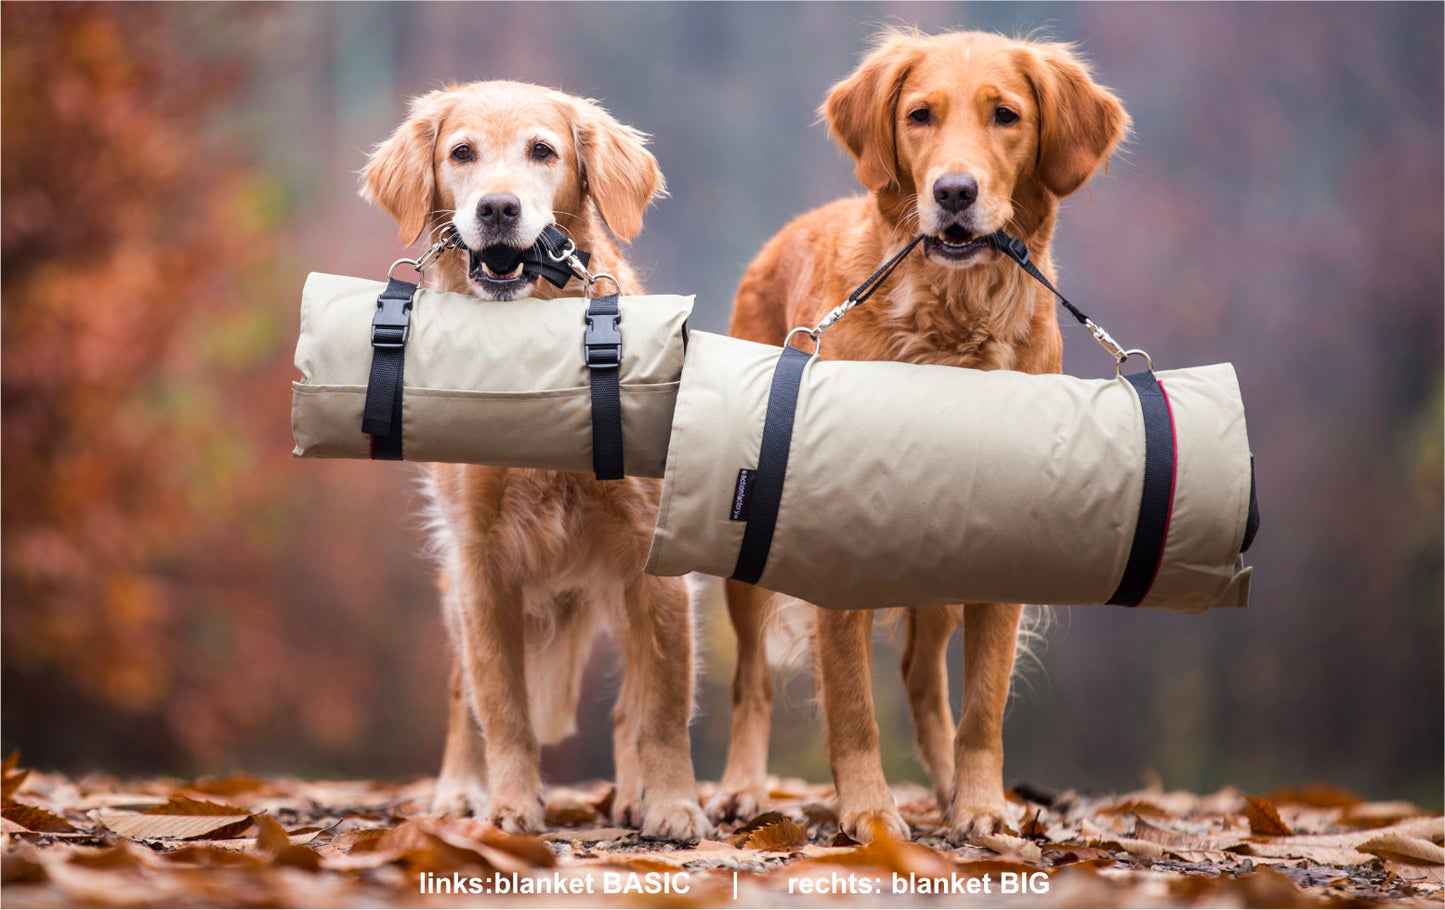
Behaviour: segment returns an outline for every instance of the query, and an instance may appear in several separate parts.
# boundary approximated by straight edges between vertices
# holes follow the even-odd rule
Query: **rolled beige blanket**
[[[578,298],[497,302],[422,288],[415,295],[405,347],[402,458],[413,462],[456,462],[592,473],[591,391],[583,344],[587,300]],[[385,282],[313,273],[304,287],[295,364],[302,378],[293,383],[292,423],[297,457],[371,458],[372,438],[361,430],[373,355],[371,325]],[[621,298],[622,359],[619,374],[624,459],[628,475],[662,477],[685,346],[685,324],[692,308],[692,297],[653,295]]]
[[[767,457],[760,457],[780,348],[693,331],[677,397],[659,515],[646,570],[662,576],[696,572],[735,577],[833,609],[990,602],[1053,604],[1122,603],[1190,612],[1247,605],[1251,570],[1241,558],[1252,505],[1252,469],[1243,407],[1233,367],[1225,364],[1157,373],[1155,440],[1146,444],[1143,394],[1125,378],[1102,380],[883,362],[840,362],[792,355],[800,369],[793,425],[770,540],[747,578],[744,538],[764,496]],[[1159,481],[1149,497],[1144,494],[1146,472]],[[1151,531],[1136,534],[1152,508]]]

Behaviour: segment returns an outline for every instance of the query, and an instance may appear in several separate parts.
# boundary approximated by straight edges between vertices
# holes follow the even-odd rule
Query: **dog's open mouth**
[[[936,235],[926,236],[924,243],[924,253],[930,258],[946,263],[961,263],[969,260],[977,253],[988,248],[989,244],[985,237],[975,235],[954,223]]]
[[[520,295],[535,283],[535,278],[524,274],[522,259],[525,249],[506,245],[491,245],[479,250],[470,250],[468,276],[471,281],[501,299],[511,299]]]

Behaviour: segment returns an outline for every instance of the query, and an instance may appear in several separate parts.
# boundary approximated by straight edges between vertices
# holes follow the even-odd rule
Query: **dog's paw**
[[[974,805],[972,806],[954,806],[949,813],[948,840],[955,844],[962,844],[980,837],[1001,833],[1008,826],[1007,805]]]
[[[626,828],[638,828],[642,826],[643,816],[638,800],[636,796],[625,798],[619,793],[614,794],[611,816],[612,823],[616,826]]]
[[[866,843],[882,837],[889,837],[900,840],[911,840],[911,830],[895,807],[878,808],[874,807],[854,810],[840,813],[840,827],[858,842]]]
[[[694,842],[713,834],[713,828],[696,800],[683,798],[645,807],[640,834],[647,839],[680,842]]]
[[[443,776],[436,783],[430,808],[431,814],[453,817],[464,817],[484,812],[489,802],[486,786],[480,781],[469,778],[451,778]]]
[[[740,789],[736,790],[720,790],[706,805],[706,814],[715,824],[733,820],[746,822],[751,820],[769,808],[770,800],[767,791],[762,789]]]
[[[493,800],[486,810],[485,819],[494,826],[510,833],[536,833],[545,829],[545,804],[539,796],[531,799],[524,798],[511,801]]]

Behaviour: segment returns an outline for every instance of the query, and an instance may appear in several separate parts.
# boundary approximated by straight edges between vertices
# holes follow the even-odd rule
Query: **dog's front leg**
[[[1003,788],[1003,748],[1002,731],[1022,607],[1017,604],[971,604],[964,609],[964,686],[961,717],[955,742],[955,767],[954,792],[949,814],[951,839],[961,841],[998,831],[1006,823],[1007,805]]]
[[[860,840],[871,840],[879,832],[906,839],[911,835],[895,804],[883,772],[879,750],[879,736],[871,689],[871,653],[872,611],[860,610],[837,611],[818,608],[815,656],[817,688],[824,715],[828,753],[838,795],[840,823],[844,830]]]
[[[540,749],[530,716],[524,665],[524,610],[519,590],[489,583],[480,554],[464,554],[458,594],[461,599],[462,664],[470,684],[472,707],[484,738],[490,797],[484,818],[507,832],[538,831],[544,827],[544,805],[541,794]]]
[[[484,812],[487,805],[487,772],[484,741],[472,710],[472,699],[459,657],[454,656],[451,673],[447,736],[441,771],[436,784],[432,805],[432,813],[462,816]]]
[[[712,832],[699,804],[688,732],[693,693],[693,636],[690,598],[684,580],[643,575],[628,586],[624,596],[630,634],[621,637],[626,665],[621,697],[626,703],[619,718],[635,731],[636,765],[640,799],[641,829],[644,837],[676,841],[694,841]]]

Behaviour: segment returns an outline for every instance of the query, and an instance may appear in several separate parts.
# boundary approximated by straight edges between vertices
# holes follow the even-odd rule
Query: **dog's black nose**
[[[933,196],[944,211],[955,213],[963,211],[976,201],[978,194],[978,185],[974,176],[964,173],[951,173],[940,176],[934,183]]]
[[[490,194],[481,198],[477,205],[477,218],[483,225],[494,228],[509,228],[513,226],[521,214],[521,203],[517,196],[510,194]]]

